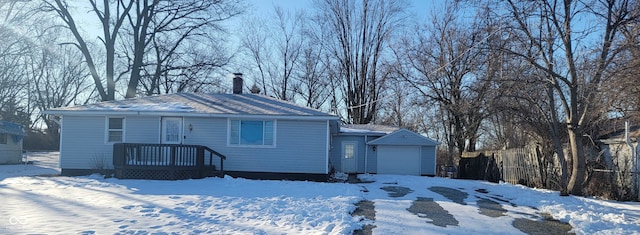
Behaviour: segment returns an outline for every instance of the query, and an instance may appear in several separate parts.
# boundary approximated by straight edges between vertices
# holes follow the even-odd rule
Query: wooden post
[[[224,176],[224,172],[223,163],[223,159],[221,156],[220,161],[220,176],[218,177],[223,178]]]
[[[205,172],[204,155],[204,147],[202,146],[197,146],[196,157],[196,165],[198,178],[201,178],[205,176]]]

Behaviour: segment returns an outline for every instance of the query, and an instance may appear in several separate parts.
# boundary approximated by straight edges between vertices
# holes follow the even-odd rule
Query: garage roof
[[[416,146],[435,146],[441,144],[436,141],[406,129],[400,129],[380,138],[370,141],[366,144],[373,145],[393,145]]]

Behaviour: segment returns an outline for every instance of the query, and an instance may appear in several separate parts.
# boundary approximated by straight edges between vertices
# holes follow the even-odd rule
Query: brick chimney
[[[233,84],[233,94],[242,94],[243,86],[243,82],[242,73],[234,73]]]

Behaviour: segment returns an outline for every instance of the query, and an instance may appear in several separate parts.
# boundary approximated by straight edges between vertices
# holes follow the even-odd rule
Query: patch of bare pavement
[[[540,220],[533,220],[520,218],[516,218],[513,223],[512,223],[514,227],[527,234],[534,235],[561,234],[575,234],[569,232],[573,227],[567,223],[556,220],[552,218],[548,215],[543,215],[544,217]]]
[[[350,214],[353,216],[362,216],[366,219],[371,221],[375,221],[375,213],[374,204],[372,201],[366,200],[362,200],[355,204],[357,207],[355,211]],[[355,235],[371,235],[373,229],[377,226],[369,224],[365,224],[361,230],[356,230],[352,233]]]
[[[418,197],[407,210],[421,218],[428,218],[432,220],[427,222],[441,227],[454,226],[458,226],[459,222],[446,210],[431,198],[422,197]]]
[[[380,188],[385,191],[390,195],[388,196],[394,198],[403,197],[410,193],[415,192],[411,189],[406,187],[396,186],[387,186]]]
[[[427,218],[426,222],[440,227],[455,226],[459,226],[459,221],[432,198],[426,197],[417,197],[406,210],[421,218]],[[527,215],[533,219],[519,218],[515,218],[512,225],[524,233],[533,235],[542,234],[568,234],[572,227],[567,223],[556,220],[545,214],[538,215]],[[503,204],[507,204],[513,207],[517,207],[517,205],[499,195],[492,195],[485,189],[477,189],[475,197],[478,198],[475,204],[478,208],[480,214],[495,218],[503,216],[507,216],[508,210],[504,208]],[[469,194],[458,189],[443,187],[430,187],[429,190],[433,192],[441,195],[455,203],[466,206],[475,206],[469,205],[464,201],[468,198]],[[367,200],[363,200],[356,204],[357,208],[352,214],[352,216],[364,216],[364,218],[371,221],[375,221],[375,207],[374,202]],[[405,196],[415,191],[409,188],[400,186],[386,186],[379,188],[388,193],[390,198],[397,198]],[[361,230],[357,230],[352,234],[360,234],[369,235],[376,226],[371,224],[366,224]]]
[[[467,205],[464,201],[468,196],[468,194],[459,190],[451,188],[445,187],[430,187],[429,190],[439,194],[443,196],[452,201],[461,205]]]

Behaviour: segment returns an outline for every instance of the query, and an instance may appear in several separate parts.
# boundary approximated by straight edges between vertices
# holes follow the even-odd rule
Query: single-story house
[[[344,147],[351,148],[347,139],[353,137],[361,138],[370,150],[371,166],[356,164],[357,170],[348,172],[388,173],[404,173],[383,168],[390,158],[404,158],[404,153],[413,154],[402,162],[425,165],[419,172],[412,168],[409,174],[435,175],[435,152],[429,152],[436,142],[406,130],[390,133],[351,133],[341,130],[339,117],[318,110],[296,105],[292,103],[257,94],[243,94],[241,73],[236,75],[232,94],[179,93],[105,102],[80,106],[56,108],[45,112],[50,115],[59,116],[61,125],[60,148],[60,165],[63,175],[79,175],[92,173],[98,170],[115,170],[116,176],[133,168],[165,167],[164,169],[195,166],[216,168],[229,175],[252,178],[326,179],[330,173],[331,161],[344,153]],[[367,159],[353,154],[354,161],[362,161]],[[398,155],[392,155],[395,150],[403,151]],[[146,178],[140,174],[130,178]],[[376,163],[375,155],[380,157]]]
[[[0,121],[0,164],[13,164],[22,162],[23,140],[25,132],[22,126],[17,124],[5,121]]]

